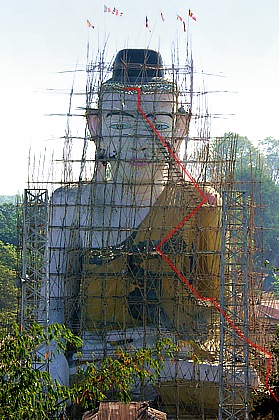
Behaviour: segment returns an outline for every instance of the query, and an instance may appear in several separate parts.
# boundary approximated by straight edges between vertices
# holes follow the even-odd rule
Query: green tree
[[[262,150],[255,148],[247,138],[245,142],[242,137],[238,146],[239,159],[241,155],[241,162],[237,163],[236,170],[236,179],[239,183],[239,187],[247,192],[248,196],[254,201],[254,223],[258,229],[258,233],[263,232],[255,237],[255,249],[259,250],[257,257],[262,269],[263,260],[260,256],[262,247],[264,251],[263,258],[269,260],[273,266],[279,265],[279,212],[278,208],[279,196],[279,185],[275,184],[274,171],[270,169],[269,157],[264,155]],[[265,281],[265,287],[269,287],[273,279],[268,271],[268,276]],[[246,146],[242,145],[246,142]]]
[[[272,282],[274,288],[274,292],[277,298],[279,298],[279,268],[275,268],[274,266],[273,271],[273,275],[274,279],[273,284]]]
[[[18,290],[16,287],[16,274],[17,260],[16,249],[13,245],[9,244],[5,244],[0,240],[0,325],[9,325],[13,324],[16,320],[18,305],[17,297],[18,295]]]
[[[15,324],[9,334],[0,331],[0,419],[40,420],[54,418],[61,410],[66,415],[77,420],[84,410],[96,408],[99,402],[111,397],[119,401],[129,402],[131,398],[131,392],[132,386],[142,384],[146,381],[156,382],[160,374],[165,357],[172,357],[179,348],[168,338],[160,340],[152,347],[125,350],[118,348],[112,356],[106,357],[99,363],[83,363],[78,373],[76,383],[71,387],[62,386],[57,381],[53,381],[47,369],[41,369],[42,364],[52,363],[52,359],[49,353],[39,356],[50,345],[52,349],[55,343],[56,354],[69,350],[74,351],[82,345],[82,340],[72,334],[70,330],[59,324],[50,325],[46,331],[39,325],[35,323],[27,330],[21,330],[19,326]],[[199,360],[195,353],[200,348],[192,342],[186,343],[193,348],[192,357],[196,364]],[[68,413],[64,412],[65,403],[71,401],[73,405],[68,409]]]
[[[7,202],[0,205],[0,240],[6,244],[9,243],[14,245],[18,245],[18,238],[17,215],[17,205],[11,202]]]
[[[135,349],[131,347],[129,351],[118,348],[112,357],[105,357],[98,367],[95,363],[88,363],[85,369],[81,369],[77,377],[77,382],[75,385],[75,404],[82,406],[85,409],[91,409],[96,408],[98,402],[111,397],[115,400],[126,402],[131,402],[131,390],[133,385],[137,384],[139,386],[147,381],[153,383],[158,379],[161,370],[163,366],[165,356],[174,358],[174,352],[178,350],[178,346],[174,344],[172,340],[167,338],[158,341],[156,345]],[[194,362],[198,362],[198,357],[193,353],[192,355]]]
[[[246,136],[242,136],[238,135],[237,138],[236,161],[236,169],[240,170],[241,168],[246,167],[255,167],[259,164],[259,159],[263,159],[264,157],[265,156],[261,155],[259,150]]]
[[[246,192],[248,196],[253,199],[254,211],[254,223],[260,233],[262,230],[262,235],[258,235],[259,242],[262,236],[263,244],[255,244],[255,248],[260,250],[263,246],[264,252],[264,259],[267,259],[275,266],[279,265],[279,233],[278,229],[279,225],[279,210],[277,209],[279,200],[279,188],[270,177],[265,169],[257,168],[252,168],[245,166],[236,171],[236,180],[239,184],[239,188]]]
[[[254,237],[254,248],[259,251],[253,256],[262,269],[264,259],[269,259],[273,266],[279,266],[279,234],[278,230],[279,222],[279,211],[278,207],[279,197],[279,186],[276,182],[276,178],[275,174],[278,169],[278,161],[279,141],[269,138],[259,142],[260,147],[256,147],[247,137],[225,133],[223,139],[223,143],[222,147],[218,146],[218,142],[213,143],[213,151],[219,147],[219,151],[218,159],[224,159],[228,156],[231,156],[231,150],[233,141],[237,136],[235,155],[235,169],[234,180],[236,184],[235,188],[246,192],[248,197],[251,201],[253,212],[253,223],[257,228],[257,233]],[[273,279],[271,275],[266,280],[266,286],[270,285]],[[264,248],[264,255],[261,255]]]
[[[268,137],[259,142],[259,148],[265,156],[267,164],[268,171],[270,172],[270,176],[271,178],[278,187],[279,185],[279,140],[275,139],[272,137]]]
[[[269,268],[271,272],[273,277],[273,281],[272,283],[274,290],[274,294],[276,298],[279,298],[279,267],[277,267],[270,265],[270,261],[268,260],[265,261],[265,266]]]
[[[252,399],[251,410],[249,418],[253,420],[261,420],[266,419],[273,420],[279,420],[279,403],[275,399],[267,390],[264,384],[258,389],[252,392]],[[269,384],[277,398],[279,398],[279,371],[275,369],[269,381]],[[279,359],[279,327],[277,327],[275,339],[271,349],[274,359],[278,367]]]
[[[59,411],[61,406],[60,402],[73,398],[73,392],[69,387],[61,386],[57,381],[53,381],[47,370],[36,369],[35,366],[46,362],[46,360],[38,357],[38,347],[55,342],[57,346],[58,351],[65,351],[68,344],[77,347],[81,345],[81,340],[73,335],[70,331],[63,326],[58,324],[53,324],[45,332],[42,327],[34,323],[30,329],[21,331],[19,326],[14,325],[9,335],[0,330],[0,418],[8,420],[10,419],[31,420],[51,419]]]

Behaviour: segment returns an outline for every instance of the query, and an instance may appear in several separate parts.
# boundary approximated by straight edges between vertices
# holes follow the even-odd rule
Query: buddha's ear
[[[184,109],[179,109],[176,115],[176,138],[181,140],[187,135],[188,135],[189,130],[189,126],[191,118],[191,111],[186,112]]]
[[[86,116],[89,129],[89,130],[93,140],[95,138],[98,136],[100,127],[100,120],[99,111],[98,109],[94,109],[88,108],[86,112]]]

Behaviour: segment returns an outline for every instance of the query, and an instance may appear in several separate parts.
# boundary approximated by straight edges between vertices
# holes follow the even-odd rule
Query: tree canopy
[[[18,245],[18,236],[17,215],[17,211],[16,204],[12,202],[5,202],[0,205],[0,240],[6,244]]]
[[[237,137],[235,155],[235,167],[234,180],[236,183],[235,188],[247,193],[247,199],[250,203],[251,207],[252,222],[256,232],[254,237],[255,260],[262,270],[264,267],[264,262],[267,258],[273,266],[279,266],[279,207],[278,209],[279,197],[278,169],[279,165],[279,141],[269,137],[261,141],[256,146],[246,137],[225,132],[224,137],[213,143],[212,148],[212,152],[217,154],[218,159],[223,159],[232,155],[231,146],[232,139]],[[265,285],[271,284],[271,278],[270,274]],[[221,140],[222,147],[219,145]]]
[[[47,331],[37,324],[33,324],[29,330],[22,330],[15,324],[9,334],[0,330],[0,418],[8,420],[11,419],[34,420],[49,419],[63,408],[62,403],[73,396],[73,392],[69,387],[61,386],[57,381],[53,381],[47,369],[36,369],[36,364],[40,364],[46,361],[44,357],[40,357],[37,352],[39,346],[52,341],[56,341],[58,350],[65,351],[67,343],[78,347],[82,342],[63,326],[56,324],[50,326]]]
[[[274,267],[279,265],[279,211],[278,207],[279,199],[278,169],[279,165],[279,141],[270,137],[260,141],[258,147],[254,146],[251,141],[244,137],[239,136],[236,158],[236,181],[239,181],[240,187],[244,189],[253,200],[255,205],[255,217],[254,221],[259,230],[262,228],[264,259],[268,259]]]
[[[10,325],[16,321],[17,312],[18,308],[18,290],[16,286],[16,278],[17,258],[16,249],[13,245],[9,244],[5,244],[0,240],[0,325]]]
[[[266,388],[264,384],[262,384],[259,389],[252,391],[252,402],[250,414],[250,418],[254,420],[260,420],[264,419],[275,420],[279,418],[278,413],[279,405],[272,395],[266,391]],[[274,357],[277,367],[279,362],[279,327],[277,327],[276,335],[272,344],[271,342],[271,351]],[[270,379],[270,385],[272,388],[275,395],[279,396],[279,373],[278,369],[274,370]]]
[[[131,349],[127,351],[119,347],[113,355],[106,357],[99,363],[82,363],[76,383],[70,387],[60,385],[57,381],[53,381],[46,366],[53,361],[53,352],[41,351],[54,343],[58,353],[69,348],[77,350],[82,344],[82,340],[78,337],[73,335],[70,330],[59,324],[54,324],[45,329],[41,326],[35,323],[27,330],[21,330],[19,326],[14,325],[9,334],[0,331],[0,418],[10,419],[37,420],[56,418],[58,414],[63,414],[63,419],[70,418],[79,419],[81,413],[88,409],[96,408],[99,402],[111,397],[115,400],[127,402],[131,401],[131,389],[133,385],[138,386],[146,380],[153,382],[157,380],[165,356],[173,357],[173,353],[179,348],[170,339],[166,338],[158,341],[153,347]],[[198,361],[197,357],[193,357],[194,362]]]
[[[259,142],[259,148],[262,152],[264,155],[266,159],[267,169],[270,173],[270,177],[278,187],[279,185],[279,140],[275,139],[272,137],[268,137]]]

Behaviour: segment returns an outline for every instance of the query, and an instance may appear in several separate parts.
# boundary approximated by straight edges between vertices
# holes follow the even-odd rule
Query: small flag
[[[195,16],[194,16],[192,11],[189,9],[189,15],[195,22],[197,20]]]
[[[177,20],[182,21],[183,21],[182,17],[177,14]]]
[[[162,13],[163,12],[160,12],[161,18],[164,23],[165,19]]]
[[[149,27],[148,18],[146,15],[146,27],[151,33],[151,31]]]
[[[123,12],[119,12],[119,10],[114,7],[112,11],[109,7],[108,8],[105,4],[104,7],[104,12],[111,13],[117,16],[121,16],[121,17],[123,16]]]
[[[92,27],[94,30],[94,25],[93,27],[91,23],[88,19],[87,21],[87,25],[88,27]]]

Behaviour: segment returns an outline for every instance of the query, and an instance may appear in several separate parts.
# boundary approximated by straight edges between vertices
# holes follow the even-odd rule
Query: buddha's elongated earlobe
[[[92,109],[88,108],[86,112],[86,116],[89,129],[91,135],[93,140],[98,136],[100,128],[100,123],[99,110],[97,109]]]
[[[176,139],[178,140],[182,140],[187,134],[188,136],[190,122],[191,118],[191,111],[190,109],[187,113],[184,108],[179,108],[179,109],[176,115]]]

